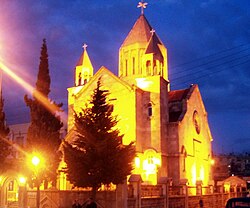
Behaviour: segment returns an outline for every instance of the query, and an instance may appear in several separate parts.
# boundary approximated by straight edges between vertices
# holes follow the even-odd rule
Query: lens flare
[[[30,93],[33,93],[34,98],[36,98],[46,109],[52,113],[58,112],[62,112],[62,110],[56,105],[52,103],[49,99],[39,92],[35,90],[32,86],[17,75],[3,63],[1,61],[0,64],[0,69],[4,72],[22,87],[27,91]],[[67,117],[65,113],[60,113],[63,123],[67,123]]]

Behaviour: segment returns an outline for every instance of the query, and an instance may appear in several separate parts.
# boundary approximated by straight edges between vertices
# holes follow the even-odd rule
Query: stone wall
[[[41,191],[40,194],[41,194],[40,201],[40,208],[71,208],[75,200],[76,200],[81,204],[82,204],[87,201],[90,195],[90,191],[65,191],[49,190],[47,191]],[[97,192],[96,201],[97,205],[98,203],[98,208],[104,208],[106,207],[111,208],[115,208],[116,206],[116,192],[114,191],[99,191],[101,192]],[[27,194],[27,206],[24,207],[35,208],[36,208],[36,191],[28,191]]]
[[[219,208],[224,207],[228,199],[234,197],[238,197],[245,196],[243,192],[217,193],[210,194],[204,195],[195,196],[181,195],[165,195],[160,188],[157,196],[154,194],[147,194],[147,196],[135,195],[130,194],[126,196],[126,194],[115,191],[101,191],[97,192],[96,201],[99,208],[192,208],[196,207],[211,208]],[[81,205],[88,199],[90,195],[90,191],[65,191],[49,190],[47,191],[41,191],[40,204],[40,208],[71,208],[74,201],[77,200]],[[27,191],[27,204],[22,207],[36,208],[36,191]],[[156,192],[154,189],[153,191],[155,194]]]

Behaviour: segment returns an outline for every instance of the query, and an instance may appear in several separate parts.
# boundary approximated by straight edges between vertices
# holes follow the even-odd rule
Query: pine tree
[[[72,142],[63,141],[63,152],[64,160],[67,165],[66,172],[68,180],[75,186],[84,188],[88,187],[92,187],[92,197],[95,197],[96,190],[103,184],[107,185],[112,183],[115,184],[123,183],[126,178],[131,172],[133,168],[133,160],[135,156],[135,150],[133,142],[126,146],[122,144],[123,135],[120,134],[119,130],[115,128],[117,122],[117,117],[112,116],[113,106],[106,101],[109,92],[101,89],[100,78],[97,83],[97,87],[94,91],[89,105],[78,114],[75,113],[75,136],[69,140]]]
[[[46,187],[47,181],[52,181],[54,186],[55,181],[56,183],[57,170],[60,160],[60,156],[58,152],[59,147],[61,143],[60,134],[60,130],[63,125],[60,118],[57,114],[62,104],[57,104],[49,100],[48,96],[50,92],[50,81],[51,83],[49,72],[48,57],[46,41],[44,38],[42,45],[38,75],[35,89],[33,93],[33,99],[29,99],[27,95],[24,97],[26,104],[30,109],[31,123],[28,130],[27,139],[27,148],[30,153],[35,152],[40,152],[45,160],[46,166],[46,170],[44,171],[42,180],[44,180]]]
[[[10,130],[9,129],[6,125],[5,116],[5,114],[3,110],[4,105],[4,101],[2,97],[2,92],[1,90],[0,104],[0,162],[1,160],[0,166],[0,170],[3,171],[5,169],[6,161],[7,156],[10,155],[11,151],[10,146],[7,142],[7,137],[9,133]]]

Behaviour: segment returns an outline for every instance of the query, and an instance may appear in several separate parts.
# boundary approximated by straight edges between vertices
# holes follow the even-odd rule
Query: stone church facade
[[[68,89],[68,133],[73,128],[73,111],[79,112],[89,100],[96,86],[98,79],[101,78],[102,89],[109,90],[110,94],[107,101],[113,105],[114,109],[113,114],[118,116],[118,121],[117,127],[124,136],[123,140],[123,144],[135,143],[137,154],[135,161],[133,174],[140,174],[144,184],[151,184],[155,185],[163,177],[171,178],[173,184],[177,185],[184,182],[191,186],[201,183],[204,186],[213,185],[211,168],[212,152],[211,146],[212,138],[209,127],[207,117],[207,113],[199,89],[197,85],[192,85],[186,89],[170,91],[171,80],[168,79],[168,72],[167,49],[149,23],[144,14],[141,14],[121,46],[119,52],[119,66],[118,77],[106,68],[102,67],[95,73],[85,46],[79,61],[75,69],[75,85]]]

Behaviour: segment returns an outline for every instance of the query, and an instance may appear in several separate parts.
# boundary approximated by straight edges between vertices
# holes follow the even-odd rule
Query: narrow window
[[[79,73],[78,80],[78,86],[82,85],[81,84],[81,82],[82,76],[81,78],[81,73]]]
[[[154,60],[153,63],[153,75],[157,75],[157,67],[156,60]]]
[[[152,103],[148,103],[148,117],[151,117],[152,115]]]
[[[151,75],[151,62],[148,60],[146,63],[146,73],[147,75]]]
[[[132,64],[133,66],[132,65],[133,69],[133,76],[135,73],[135,57],[133,57],[132,60]]]
[[[128,60],[126,60],[125,63],[125,76],[129,75],[128,74]]]
[[[14,181],[13,180],[9,182],[8,187],[8,191],[14,191]]]

